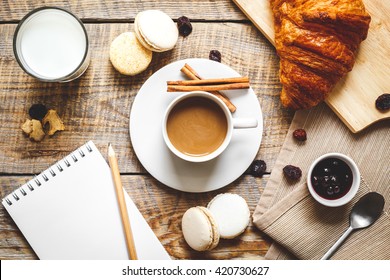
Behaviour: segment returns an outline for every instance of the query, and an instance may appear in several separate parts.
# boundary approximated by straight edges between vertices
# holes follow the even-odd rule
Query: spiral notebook
[[[129,259],[126,247],[126,243],[120,216],[120,212],[109,166],[92,141],[90,141],[43,172],[39,175],[4,198],[2,203],[40,259]],[[171,259],[166,251],[126,192],[124,192],[137,252],[139,259]]]

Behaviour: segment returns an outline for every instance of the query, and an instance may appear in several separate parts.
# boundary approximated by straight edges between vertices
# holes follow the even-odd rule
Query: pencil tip
[[[115,153],[112,147],[111,143],[108,143],[108,154],[111,156],[115,155]]]

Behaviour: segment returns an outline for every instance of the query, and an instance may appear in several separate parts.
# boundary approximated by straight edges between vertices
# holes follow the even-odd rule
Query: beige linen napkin
[[[302,259],[320,259],[349,226],[349,214],[352,207],[357,200],[367,192],[374,191],[381,193],[386,199],[384,212],[375,224],[366,229],[355,231],[338,250],[331,259],[390,259],[390,219],[389,215],[390,197],[390,121],[388,120],[375,124],[358,134],[352,134],[331,110],[326,105],[322,104],[310,110],[300,111],[296,113],[279,156],[266,187],[253,214],[253,219],[255,226],[275,240],[266,256],[269,259],[290,259],[296,257]],[[342,207],[332,208],[322,206],[313,199],[307,189],[305,182],[308,168],[314,159],[327,152],[339,152],[347,155],[354,159],[360,169],[362,181],[359,191],[354,200]],[[292,183],[287,181],[283,175],[282,168],[288,164],[299,166],[303,173],[302,177],[298,182]],[[307,131],[308,137],[307,141],[302,143],[296,141],[292,136],[292,132],[298,128],[303,128]]]

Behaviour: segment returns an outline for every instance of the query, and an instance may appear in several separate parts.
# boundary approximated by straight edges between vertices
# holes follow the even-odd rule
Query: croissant
[[[275,42],[277,53],[280,58],[280,80],[282,84],[281,99],[283,106],[296,110],[310,108],[325,100],[337,82],[353,68],[357,50],[361,42],[366,39],[371,18],[366,11],[362,0],[270,0],[274,17],[275,31]]]

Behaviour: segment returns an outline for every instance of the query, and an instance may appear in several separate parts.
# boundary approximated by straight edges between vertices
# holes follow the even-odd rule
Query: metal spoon
[[[353,207],[350,214],[350,226],[339,239],[328,251],[321,259],[322,260],[329,259],[340,246],[353,230],[365,228],[371,225],[378,219],[381,214],[384,207],[384,197],[378,193],[374,192],[370,192],[359,199],[359,200]]]

